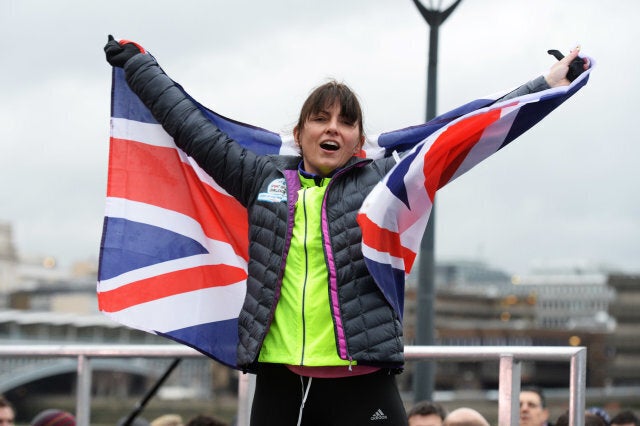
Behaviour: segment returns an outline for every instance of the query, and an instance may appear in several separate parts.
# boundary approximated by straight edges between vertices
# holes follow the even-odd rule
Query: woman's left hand
[[[567,76],[571,62],[578,57],[580,51],[580,47],[575,47],[568,55],[561,59],[552,66],[549,72],[545,77],[546,80],[550,87],[566,86],[571,83]],[[583,67],[586,71],[590,66],[588,58],[585,57]]]

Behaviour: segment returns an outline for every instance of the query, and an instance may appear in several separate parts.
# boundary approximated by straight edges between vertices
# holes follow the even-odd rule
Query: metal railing
[[[521,362],[525,360],[534,361],[570,361],[569,406],[569,425],[584,425],[586,376],[586,360],[587,352],[585,347],[536,347],[528,346],[524,347],[516,346],[406,346],[405,351],[406,360],[444,360],[448,361],[465,360],[481,361],[492,360],[499,360],[498,420],[498,426],[514,426],[519,424],[519,399],[521,376]]]
[[[433,360],[448,361],[469,360],[478,361],[499,360],[498,426],[513,426],[519,424],[519,398],[522,361],[570,361],[569,406],[569,419],[571,426],[584,424],[586,375],[586,348],[582,347],[459,346],[406,346],[404,351],[407,361]],[[77,357],[76,425],[81,426],[90,426],[90,419],[92,370],[90,359],[95,358],[126,358],[131,357],[166,358],[203,357],[205,356],[187,346],[169,345],[20,345],[0,347],[0,357]],[[237,426],[245,426],[249,424],[253,375],[240,375],[238,391],[238,399]]]

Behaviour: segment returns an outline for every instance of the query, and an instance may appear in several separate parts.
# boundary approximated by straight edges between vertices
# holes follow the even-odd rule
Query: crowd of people
[[[485,415],[470,407],[459,407],[449,412],[442,404],[431,401],[420,401],[409,409],[407,413],[409,426],[487,426],[491,424]],[[569,411],[564,412],[554,421],[551,417],[543,390],[538,387],[522,387],[519,397],[520,403],[520,426],[569,426]],[[585,411],[584,426],[640,426],[640,420],[634,412],[628,409],[618,410],[616,414],[612,416],[604,409],[600,407],[590,407]]]
[[[164,414],[150,421],[138,416],[129,423],[130,426],[231,426],[227,422],[213,415],[198,414],[186,420],[179,414]],[[40,412],[31,419],[29,423],[30,426],[76,426],[76,420],[74,415],[66,411],[60,409],[50,408]],[[14,406],[8,399],[0,395],[0,426],[15,426],[16,412]],[[118,426],[122,425],[126,419],[124,418],[117,421]]]
[[[493,418],[489,413],[483,413],[473,408],[464,406],[455,408],[450,411],[441,403],[425,400],[415,404],[407,410],[407,416],[408,426],[490,426],[489,418]],[[554,420],[552,419],[543,390],[537,387],[522,387],[520,394],[520,426],[569,426],[569,411],[564,412]],[[150,421],[138,416],[131,425],[136,426],[231,426],[231,424],[213,415],[198,414],[186,420],[180,414],[164,414]],[[601,407],[590,407],[585,411],[584,426],[640,426],[640,418],[630,409],[617,410],[613,415]],[[76,422],[73,414],[60,409],[46,409],[37,414],[30,422],[30,426],[75,426]],[[13,426],[15,422],[15,410],[12,404],[4,397],[0,395],[0,426]],[[122,418],[117,424],[123,424]]]

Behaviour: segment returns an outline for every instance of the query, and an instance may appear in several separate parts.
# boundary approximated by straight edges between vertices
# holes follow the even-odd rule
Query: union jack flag
[[[114,67],[112,93],[111,130],[107,194],[97,290],[99,309],[113,319],[128,326],[164,336],[192,347],[226,365],[236,367],[237,319],[245,294],[248,253],[248,227],[246,210],[213,181],[194,161],[180,150],[126,83],[122,69]],[[212,121],[242,144],[261,154],[285,153],[294,148],[277,134],[230,120],[203,108]]]
[[[405,279],[412,269],[432,208],[436,191],[463,174],[488,157],[503,148],[542,119],[587,83],[594,61],[590,59],[591,67],[569,85],[550,89],[498,102],[502,93],[488,103],[485,99],[472,102],[429,122],[433,129],[431,134],[412,148],[372,191],[365,200],[357,217],[362,231],[362,249],[368,269],[389,302],[402,318]]]
[[[191,347],[228,366],[236,368],[237,320],[245,297],[248,255],[247,211],[178,147],[128,86],[122,69],[114,67],[113,75],[110,148],[107,193],[97,288],[99,309],[111,318],[127,326],[163,336]],[[363,249],[370,269],[385,296],[401,315],[405,273],[409,274],[429,213],[435,191],[517,137],[586,83],[588,71],[566,89],[555,89],[493,105],[495,98],[477,100],[422,125],[382,134],[368,139],[360,155],[375,158],[411,150],[367,199],[358,218],[363,232]],[[198,104],[203,113],[217,126],[243,146],[259,154],[297,154],[292,138],[228,119]]]

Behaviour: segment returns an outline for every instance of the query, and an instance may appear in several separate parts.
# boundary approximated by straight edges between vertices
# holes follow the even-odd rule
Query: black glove
[[[114,67],[123,67],[127,60],[140,53],[144,53],[137,44],[131,42],[127,42],[121,45],[112,35],[108,35],[108,41],[104,48],[107,62]]]
[[[570,81],[575,80],[584,70],[584,65],[585,63],[583,59],[577,56],[570,64],[566,77]],[[547,53],[552,55],[558,60],[564,59],[564,55],[560,51],[556,50],[548,50]]]

